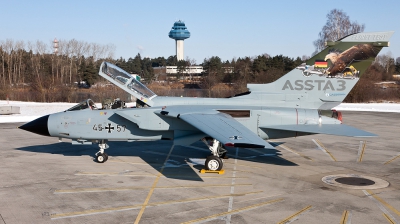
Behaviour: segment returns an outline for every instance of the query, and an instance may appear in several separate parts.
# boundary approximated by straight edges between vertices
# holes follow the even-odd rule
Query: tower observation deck
[[[177,60],[184,60],[184,53],[183,55],[184,48],[183,41],[188,38],[190,37],[190,33],[187,29],[184,22],[180,20],[174,23],[174,25],[169,33],[169,37],[176,40],[176,52]]]

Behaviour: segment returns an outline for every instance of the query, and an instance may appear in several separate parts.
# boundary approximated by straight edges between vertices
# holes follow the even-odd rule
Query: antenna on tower
[[[53,42],[53,47],[54,51],[53,52],[56,56],[58,53],[58,48],[59,44],[58,46],[59,42],[56,38],[55,38]]]

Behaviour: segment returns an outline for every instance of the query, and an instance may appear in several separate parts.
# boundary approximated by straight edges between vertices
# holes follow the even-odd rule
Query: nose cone
[[[19,127],[21,129],[38,134],[46,136],[50,136],[48,129],[48,121],[49,115],[47,115],[27,123]]]

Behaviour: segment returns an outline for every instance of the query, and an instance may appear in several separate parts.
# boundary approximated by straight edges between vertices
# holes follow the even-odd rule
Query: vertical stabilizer
[[[285,100],[285,106],[292,106],[302,108],[325,109],[329,109],[340,104],[351,90],[365,71],[371,64],[382,48],[389,46],[389,39],[394,34],[392,30],[387,32],[377,32],[352,34],[334,42],[326,42],[326,48],[273,83],[267,84],[249,84],[248,87],[253,94],[261,93],[264,94],[275,93],[283,94],[286,96],[280,98]],[[271,95],[270,100],[273,101],[275,97]],[[263,97],[268,100],[268,97]]]

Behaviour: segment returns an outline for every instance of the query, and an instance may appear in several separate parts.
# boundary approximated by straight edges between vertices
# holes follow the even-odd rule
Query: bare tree
[[[102,48],[99,44],[95,43],[92,43],[90,48],[89,55],[92,56],[93,60],[96,61],[98,59],[99,55],[102,50],[100,49]]]
[[[36,41],[35,52],[37,54],[42,55],[46,54],[48,49],[48,45],[47,45],[43,42],[38,40]]]
[[[44,42],[37,40],[36,42],[35,49],[34,47],[35,52],[33,53],[36,53],[36,57],[35,57],[37,60],[35,64],[37,75],[38,79],[40,79],[40,74],[41,64],[40,62],[41,60],[47,52],[48,46]]]
[[[93,57],[93,60],[96,61],[99,59],[104,58],[110,59],[113,58],[115,50],[115,45],[111,44],[106,45],[102,45],[94,43],[92,45],[91,43],[90,57]]]
[[[2,84],[5,84],[5,59],[6,53],[3,48],[4,43],[3,42],[3,41],[0,42],[0,46],[2,61]]]
[[[15,78],[14,83],[22,82],[21,81],[21,67],[23,66],[22,63],[23,52],[25,44],[23,41],[17,41],[15,44],[15,46],[17,50],[17,55],[16,55],[18,63],[15,63],[15,71],[16,75],[17,73],[19,74],[14,77]]]
[[[107,46],[106,44],[106,49],[107,49],[105,53],[106,58],[110,60],[111,59],[114,57],[115,49],[116,51],[116,46],[113,44],[108,44]]]
[[[362,25],[356,22],[351,22],[349,17],[346,13],[341,10],[337,9],[332,9],[327,15],[327,21],[322,30],[319,34],[319,38],[315,41],[313,43],[315,47],[315,51],[313,54],[317,53],[325,48],[325,41],[336,41],[348,35],[364,31],[366,25],[362,24]]]
[[[12,39],[8,39],[4,42],[3,47],[3,49],[5,52],[7,56],[7,68],[8,80],[10,85],[12,84],[11,77],[12,70],[12,66],[11,66],[13,62],[12,61],[12,57],[14,45],[14,41]]]
[[[395,71],[395,61],[393,57],[392,58],[392,54],[390,51],[385,54],[378,55],[375,59],[374,64],[376,64],[380,65],[380,67],[384,69],[384,71],[382,75],[382,80],[391,80],[392,78],[392,76]]]
[[[310,56],[306,55],[303,55],[301,58],[302,61],[306,61],[306,60],[310,59]]]
[[[392,53],[390,51],[385,54],[381,54],[376,57],[374,63],[377,63],[381,65],[385,70],[387,72],[389,71],[389,67],[393,64],[394,64],[394,59],[392,57]]]
[[[265,54],[261,54],[266,58],[267,58],[267,59],[271,57],[268,53],[263,53]]]

